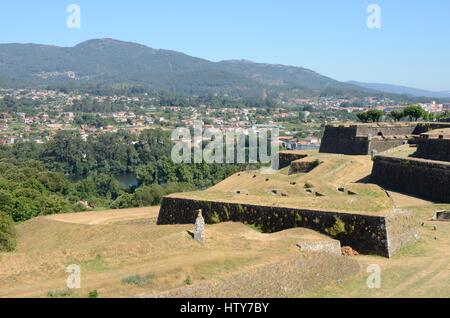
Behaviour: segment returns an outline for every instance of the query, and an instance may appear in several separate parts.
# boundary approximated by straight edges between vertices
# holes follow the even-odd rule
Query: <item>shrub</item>
[[[248,223],[245,223],[245,225],[246,225],[253,230],[257,231],[258,232],[263,233],[263,230],[261,225],[252,224]]]
[[[135,195],[126,193],[117,198],[111,205],[111,208],[114,209],[120,209],[129,208],[134,206],[134,196]]]
[[[306,182],[304,186],[305,189],[310,189],[314,188],[314,185],[308,182]]]
[[[14,222],[10,216],[0,211],[0,252],[9,252],[14,250],[16,246],[16,231]]]
[[[338,235],[346,232],[345,228],[345,224],[339,217],[335,217],[336,222],[335,223],[332,227],[330,227],[325,230],[329,235],[333,237],[337,237]]]
[[[152,283],[155,277],[155,275],[154,273],[150,273],[145,276],[142,276],[138,274],[126,277],[122,279],[122,283],[124,284],[131,285],[135,285],[141,287],[149,284]]]
[[[48,292],[47,295],[48,297],[53,298],[61,298],[70,297],[73,295],[73,291],[70,289],[65,289],[63,290],[53,290]]]
[[[135,205],[140,207],[147,206],[156,205],[160,204],[162,199],[164,195],[164,188],[159,185],[151,185],[149,186],[145,186],[138,188],[135,192]]]
[[[97,290],[93,290],[88,293],[88,298],[98,298],[98,292]]]
[[[187,285],[191,285],[193,284],[193,280],[192,280],[191,276],[187,276],[185,280],[184,279],[184,284]]]
[[[217,224],[221,222],[220,217],[217,212],[214,212],[211,216],[211,218],[210,219],[212,224]]]

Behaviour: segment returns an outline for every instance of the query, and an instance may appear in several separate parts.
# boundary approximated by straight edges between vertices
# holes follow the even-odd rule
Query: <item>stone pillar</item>
[[[378,155],[378,151],[374,149],[371,151],[371,158],[373,159]]]
[[[204,231],[205,223],[204,219],[202,215],[202,210],[198,210],[198,215],[195,224],[194,235],[194,239],[198,242],[202,244],[204,243],[205,239]]]

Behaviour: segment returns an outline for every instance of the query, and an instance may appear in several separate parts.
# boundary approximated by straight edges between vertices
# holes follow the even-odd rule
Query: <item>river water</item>
[[[123,173],[119,174],[116,174],[112,176],[117,179],[122,186],[126,189],[128,189],[134,186],[138,186],[138,181],[133,173]],[[69,180],[76,182],[82,180],[86,178],[85,176],[68,176]]]

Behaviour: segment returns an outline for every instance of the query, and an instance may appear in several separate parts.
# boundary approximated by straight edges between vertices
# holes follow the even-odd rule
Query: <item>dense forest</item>
[[[22,221],[41,215],[107,208],[121,208],[157,205],[165,194],[209,187],[238,171],[246,169],[246,165],[228,164],[174,164],[170,157],[172,146],[169,133],[161,129],[144,131],[139,135],[133,135],[123,131],[98,135],[84,140],[79,133],[71,131],[59,131],[49,143],[39,144],[31,142],[18,142],[13,145],[0,145],[0,207],[16,221]],[[137,185],[130,188],[124,187],[114,176],[123,173],[130,173],[136,176]]]

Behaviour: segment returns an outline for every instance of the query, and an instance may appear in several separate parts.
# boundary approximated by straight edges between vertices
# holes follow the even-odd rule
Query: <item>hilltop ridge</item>
[[[0,81],[6,85],[36,86],[74,84],[112,85],[116,84],[139,85],[156,90],[162,90],[180,94],[226,94],[240,96],[260,96],[264,92],[270,95],[293,94],[300,96],[316,96],[321,94],[365,96],[373,91],[350,84],[340,82],[305,68],[278,64],[257,63],[246,60],[234,60],[214,62],[170,50],[156,49],[136,43],[105,38],[88,40],[71,47],[63,47],[34,44],[0,44]]]

